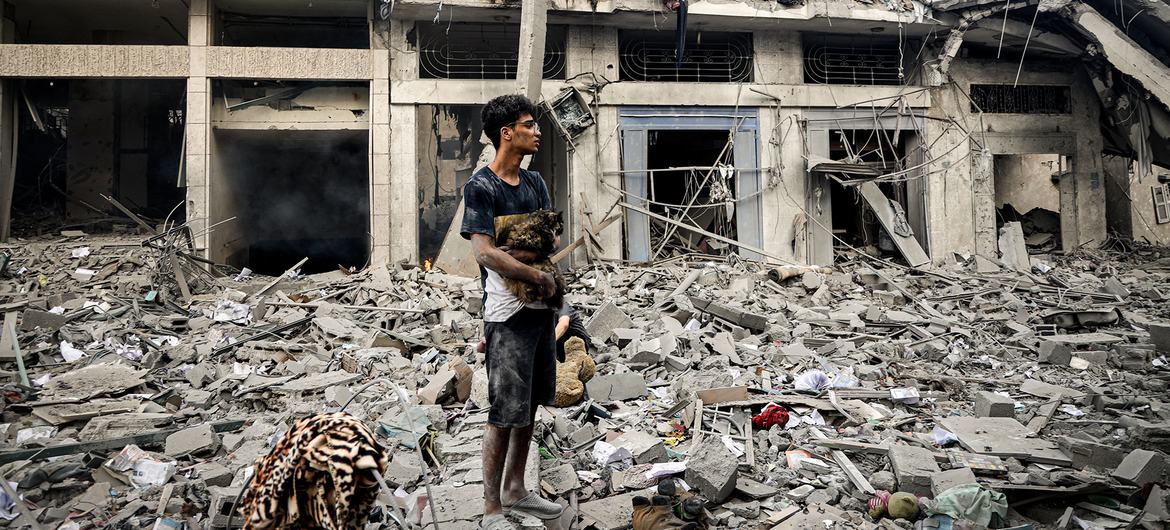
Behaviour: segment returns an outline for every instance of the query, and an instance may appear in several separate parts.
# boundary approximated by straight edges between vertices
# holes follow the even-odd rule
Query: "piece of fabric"
[[[517,215],[526,215],[541,209],[552,209],[552,204],[547,187],[540,173],[519,169],[520,182],[515,187],[505,182],[486,166],[474,172],[464,189],[464,213],[460,234],[466,239],[471,239],[472,234],[484,234],[496,238],[498,223],[503,219]],[[509,291],[502,277],[497,273],[480,266],[481,283],[484,293],[483,321],[488,322],[504,322],[526,305]],[[527,306],[534,308],[547,307],[542,303],[534,303]]]
[[[557,341],[557,345],[558,361],[565,362],[565,351],[564,346],[567,341],[573,337],[577,337],[581,338],[585,345],[587,352],[592,352],[591,341],[582,320],[577,312],[570,304],[566,302],[560,308],[557,315],[558,320],[563,317],[569,317],[570,321],[567,331]]]
[[[526,496],[514,503],[504,507],[507,509],[518,510],[543,520],[549,520],[559,518],[563,512],[563,507],[558,504],[542,498],[535,493],[529,492]]]
[[[950,488],[936,496],[933,500],[927,500],[924,504],[925,512],[929,515],[942,514],[947,515],[957,520],[963,519],[970,520],[980,527],[987,528],[993,522],[993,517],[997,517],[1001,520],[1006,519],[1008,505],[1006,497],[1003,493],[985,488],[978,484],[965,484]]]
[[[778,425],[785,426],[789,420],[789,415],[786,409],[780,405],[772,404],[768,404],[763,411],[752,417],[753,426],[757,429],[767,429],[774,425]]]
[[[488,378],[489,423],[499,427],[522,427],[531,424],[537,405],[553,405],[556,382],[556,354],[553,310],[523,308],[504,322],[484,322],[486,342],[486,363]]]

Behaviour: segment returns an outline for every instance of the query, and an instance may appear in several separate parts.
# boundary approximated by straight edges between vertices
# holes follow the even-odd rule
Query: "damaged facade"
[[[835,250],[857,246],[918,265],[957,253],[998,257],[997,227],[1018,219],[1034,248],[1070,250],[1118,239],[1163,244],[1170,242],[1170,148],[1167,6],[1158,2],[1089,3],[960,1],[867,3],[691,2],[685,15],[684,57],[677,61],[679,15],[654,0],[549,3],[538,27],[522,24],[520,5],[473,0],[443,1],[318,0],[293,7],[258,0],[158,1],[107,14],[76,2],[8,0],[0,33],[0,76],[4,77],[0,122],[1,230],[11,233],[11,212],[52,212],[80,224],[120,215],[106,195],[151,218],[187,218],[198,246],[212,260],[275,274],[306,254],[312,269],[434,259],[458,272],[467,268],[460,243],[448,235],[465,180],[485,156],[478,107],[493,95],[520,90],[539,68],[519,42],[543,42],[542,84],[529,92],[561,105],[544,117],[547,145],[530,163],[544,175],[574,237],[590,232],[591,244],[576,249],[574,264],[592,255],[649,262],[687,252],[817,264],[831,264]],[[59,25],[53,10],[79,10],[88,16]],[[621,222],[597,228],[612,213],[625,214]],[[587,120],[569,131],[554,121]]]

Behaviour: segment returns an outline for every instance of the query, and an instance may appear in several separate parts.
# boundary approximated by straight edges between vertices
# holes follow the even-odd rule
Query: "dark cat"
[[[550,307],[558,308],[562,306],[566,287],[564,279],[550,259],[551,255],[556,251],[556,238],[563,230],[563,213],[555,211],[542,209],[530,214],[505,216],[496,219],[496,245],[512,250],[529,251],[537,253],[537,258],[527,264],[539,270],[553,274],[556,284],[556,292],[543,299],[538,286],[521,281],[505,278],[505,283],[510,291],[525,304],[544,300]]]

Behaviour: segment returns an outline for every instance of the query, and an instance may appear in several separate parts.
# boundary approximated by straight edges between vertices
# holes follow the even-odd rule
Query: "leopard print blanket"
[[[308,417],[297,421],[275,445],[269,454],[259,459],[255,465],[253,478],[241,502],[239,513],[244,517],[244,530],[292,529],[359,530],[363,528],[379,490],[373,470],[384,473],[387,464],[386,451],[378,442],[373,432],[355,417],[341,411]]]

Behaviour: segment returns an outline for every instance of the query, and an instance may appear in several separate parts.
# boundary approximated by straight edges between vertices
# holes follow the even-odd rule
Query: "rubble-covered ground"
[[[1032,256],[1032,271],[1013,271],[991,260],[959,256],[930,270],[912,270],[861,256],[828,269],[678,259],[645,268],[601,264],[570,271],[571,301],[586,319],[597,369],[581,405],[540,409],[529,485],[570,508],[548,527],[615,529],[631,526],[631,498],[670,478],[704,496],[713,528],[907,528],[930,513],[926,528],[964,527],[1075,528],[1168,528],[1165,455],[1170,449],[1170,302],[1170,250],[1143,248],[1124,253],[1089,251],[1070,257]],[[250,467],[298,417],[343,408],[374,426],[393,456],[384,476],[396,492],[382,497],[367,528],[392,527],[384,501],[398,503],[414,523],[438,519],[440,528],[475,528],[482,505],[480,441],[487,416],[484,360],[476,348],[480,333],[480,281],[404,265],[269,279],[203,266],[167,237],[66,234],[0,247],[0,306],[5,314],[0,360],[4,402],[0,425],[0,481],[13,487],[0,496],[0,524],[13,528],[222,528]],[[870,499],[901,490],[923,499],[917,516],[870,515]],[[422,501],[429,484],[436,514]],[[544,525],[521,517],[524,528]]]

